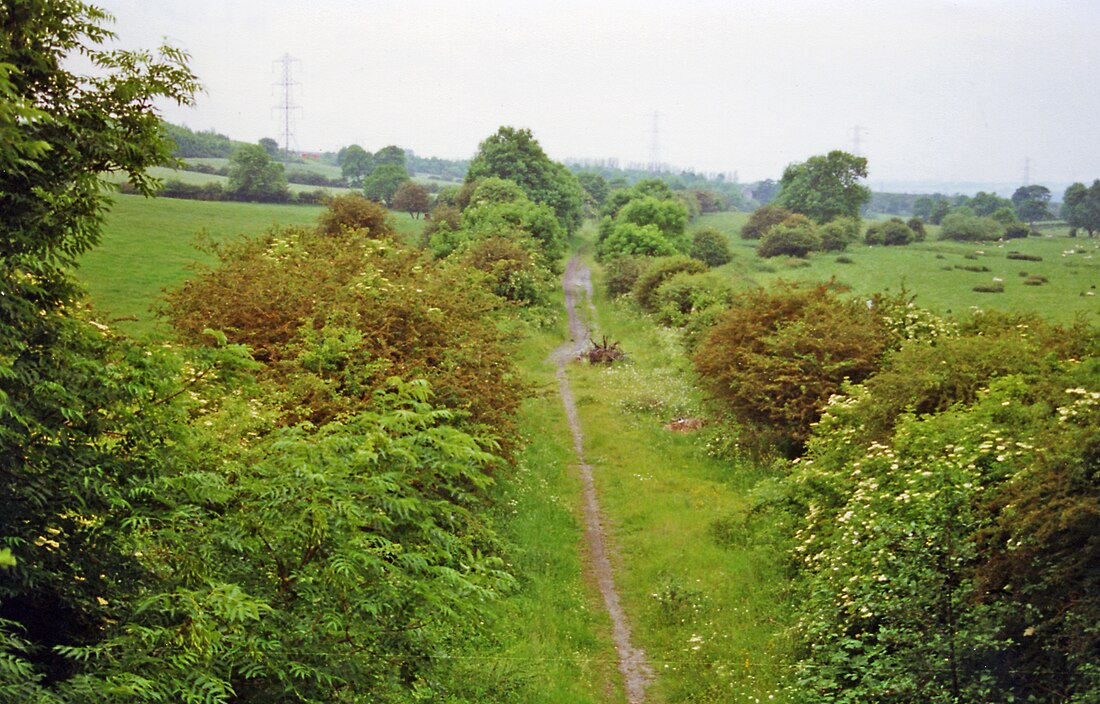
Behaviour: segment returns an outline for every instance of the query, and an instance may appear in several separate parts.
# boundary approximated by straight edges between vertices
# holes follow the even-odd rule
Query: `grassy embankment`
[[[735,260],[724,268],[742,285],[767,285],[779,279],[790,281],[826,281],[833,279],[860,295],[906,290],[918,305],[939,313],[963,314],[972,309],[1033,312],[1060,323],[1072,323],[1079,315],[1093,325],[1100,324],[1100,296],[1096,295],[1100,280],[1100,240],[1068,237],[1066,228],[1044,231],[1044,236],[993,243],[965,243],[937,240],[939,228],[931,225],[927,241],[900,247],[870,247],[854,243],[843,253],[814,253],[806,260],[786,258],[761,259],[754,254],[757,242],[741,240],[737,234],[749,215],[740,213],[720,213],[701,217],[695,224],[715,227],[728,235]],[[974,292],[975,286],[990,286],[1002,283],[1003,293]],[[1010,251],[1041,258],[1041,262],[1009,258]],[[1031,277],[1045,277],[1046,281],[1037,285],[1024,284]]]

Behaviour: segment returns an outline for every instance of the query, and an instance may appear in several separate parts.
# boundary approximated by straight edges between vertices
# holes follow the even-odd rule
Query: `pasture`
[[[93,309],[104,322],[116,321],[117,326],[128,333],[144,335],[157,332],[158,324],[151,308],[166,290],[176,286],[186,279],[193,266],[212,263],[213,255],[197,246],[202,241],[220,243],[239,237],[259,234],[269,228],[314,224],[323,207],[315,206],[198,201],[167,199],[146,199],[140,196],[118,195],[104,222],[102,243],[82,257],[77,276],[87,289]],[[402,213],[393,213],[391,223],[405,237],[416,237],[425,223]]]
[[[1100,240],[1068,237],[1063,230],[1047,231],[1043,236],[988,243],[965,243],[937,240],[938,228],[931,227],[928,241],[897,247],[871,247],[856,243],[840,253],[812,253],[807,260],[783,257],[762,260],[755,253],[757,242],[740,239],[739,232],[748,215],[737,213],[721,213],[701,217],[695,224],[713,226],[727,234],[735,259],[722,269],[744,286],[767,285],[778,280],[806,282],[837,281],[861,296],[906,291],[915,304],[941,314],[958,314],[978,310],[990,310],[1037,313],[1056,322],[1071,323],[1080,317],[1093,325],[1100,324],[1100,299],[1096,296],[1100,281]],[[1001,292],[978,291],[974,288],[1004,288]]]

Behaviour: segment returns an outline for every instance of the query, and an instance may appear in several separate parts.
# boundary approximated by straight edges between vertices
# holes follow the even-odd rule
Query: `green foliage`
[[[610,192],[610,188],[606,180],[601,175],[591,172],[580,172],[576,176],[579,183],[597,209],[602,207]]]
[[[628,223],[643,227],[652,225],[656,227],[662,237],[679,251],[686,252],[689,246],[685,236],[685,230],[688,219],[688,212],[676,200],[660,200],[651,196],[643,196],[631,200],[622,207],[615,219],[617,224]]]
[[[349,185],[355,188],[362,188],[363,180],[370,172],[372,155],[358,144],[353,144],[339,151],[337,161],[340,167],[342,176]]]
[[[101,10],[76,2],[27,2],[0,5],[0,211],[0,416],[0,515],[4,516],[0,539],[7,565],[0,583],[0,693],[17,702],[48,702],[55,699],[44,687],[68,679],[81,665],[65,661],[53,647],[93,644],[125,609],[125,599],[141,588],[144,576],[132,560],[128,520],[142,513],[150,498],[150,479],[171,466],[162,449],[176,438],[178,407],[171,402],[179,380],[169,354],[148,353],[115,338],[80,312],[80,294],[65,270],[98,241],[106,195],[101,172],[124,171],[139,192],[150,194],[156,185],[145,170],[172,160],[152,104],[161,97],[188,105],[197,86],[182,52],[166,47],[155,57],[147,52],[103,51],[98,45],[112,36],[102,25],[109,19]],[[79,76],[66,69],[70,55],[81,53],[98,67],[94,76]]]
[[[164,123],[163,128],[167,137],[174,145],[172,156],[183,158],[228,158],[238,146],[243,145],[234,142],[228,137],[212,130],[196,132],[184,126],[175,125],[170,123]]]
[[[288,187],[283,165],[273,160],[265,149],[258,145],[246,145],[239,148],[231,155],[227,191],[233,199],[261,202],[276,202],[285,201],[288,197]]]
[[[741,239],[752,240],[760,240],[770,228],[781,223],[793,214],[791,211],[776,205],[766,205],[754,211],[748,222],[742,228],[740,233]]]
[[[1081,183],[1075,183],[1068,187],[1063,195],[1062,215],[1071,228],[1082,229],[1088,232],[1090,237],[1100,230],[1100,178],[1087,188]]]
[[[793,466],[785,489],[797,541],[794,552],[803,572],[799,628],[804,644],[797,701],[1088,701],[1100,693],[1093,663],[1100,637],[1094,627],[1100,603],[1091,591],[1100,579],[1095,542],[1083,526],[1100,515],[1100,486],[1085,477],[1095,470],[1100,373],[1093,358],[1098,343],[1094,332],[1053,328],[1033,319],[982,317],[948,336],[914,337],[886,362],[882,371],[832,401],[809,443],[807,456]]]
[[[865,242],[869,245],[898,246],[910,244],[916,240],[916,235],[913,231],[905,222],[898,218],[893,218],[887,221],[873,223],[867,229],[865,235]]]
[[[732,289],[727,279],[708,272],[702,273],[680,272],[665,279],[658,288],[654,297],[658,321],[664,325],[675,327],[683,327],[689,324],[695,316],[711,308],[724,308],[731,301]]]
[[[847,380],[860,380],[872,374],[888,341],[885,323],[862,302],[842,299],[836,290],[826,284],[806,289],[787,284],[772,290],[757,289],[735,296],[729,310],[697,347],[692,359],[706,389],[742,422],[789,451],[796,451],[806,439],[830,396]]]
[[[392,238],[395,233],[389,221],[389,213],[384,207],[357,194],[345,194],[329,199],[324,210],[318,219],[319,230],[326,234],[335,236],[347,232],[355,232],[360,235],[376,239]]]
[[[462,227],[470,240],[491,237],[529,238],[536,243],[541,255],[549,262],[555,262],[565,251],[565,233],[553,211],[548,205],[531,202],[513,182],[497,179],[487,179],[474,191],[469,204],[462,214]]]
[[[501,298],[518,303],[528,308],[548,305],[554,282],[551,272],[544,266],[540,266],[530,247],[525,247],[522,240],[498,236],[491,236],[471,242],[459,258],[461,262],[487,275],[491,291]],[[550,218],[557,225],[556,219]]]
[[[927,237],[927,232],[924,221],[917,217],[912,217],[906,224],[914,234],[914,241],[921,242],[925,241]]]
[[[954,212],[945,217],[941,226],[940,239],[972,242],[997,240],[1004,234],[1004,227],[998,221],[985,217],[980,217],[960,212]]]
[[[715,228],[705,227],[695,230],[692,234],[692,241],[690,256],[703,262],[709,267],[719,267],[731,261],[732,257],[727,238]]]
[[[781,180],[781,190],[774,204],[805,215],[821,225],[837,217],[858,217],[861,209],[870,199],[870,189],[858,182],[867,176],[867,160],[835,149],[824,156],[813,156],[804,163],[787,165]]]
[[[635,300],[642,310],[651,313],[657,312],[659,304],[657,297],[658,288],[670,278],[679,273],[701,273],[707,270],[706,265],[699,261],[682,255],[664,257],[652,260],[637,279],[632,291]]]
[[[203,273],[168,295],[168,312],[173,326],[190,342],[203,343],[202,330],[212,327],[223,331],[231,342],[247,345],[266,366],[263,376],[283,391],[280,401],[292,420],[299,416],[319,424],[365,407],[390,376],[430,380],[439,404],[458,413],[465,424],[494,428],[508,448],[514,446],[512,419],[521,394],[502,336],[492,322],[502,303],[465,267],[431,263],[420,252],[386,240],[369,239],[353,229],[331,234],[319,230],[299,228],[270,232],[219,249],[220,265]],[[311,363],[322,348],[349,346],[335,359],[323,365]]]
[[[1049,205],[1052,195],[1049,189],[1044,186],[1036,185],[1020,186],[1012,195],[1011,202],[1019,219],[1030,224],[1038,220],[1043,220],[1051,217]]]
[[[633,289],[638,278],[647,267],[646,257],[625,255],[618,255],[606,259],[603,263],[603,276],[606,289],[610,298],[616,298],[630,293]]]
[[[806,257],[809,252],[819,250],[821,246],[821,239],[816,226],[807,218],[799,214],[794,214],[779,224],[771,227],[764,234],[757,249],[758,256],[766,258],[780,256]]]
[[[564,166],[549,159],[529,130],[501,126],[496,133],[481,142],[477,153],[471,161],[466,177],[467,183],[483,178],[496,177],[512,181],[519,185],[530,200],[538,204],[546,204],[552,208],[565,231],[570,233],[579,228],[584,212],[584,192],[577,180]]]
[[[369,199],[385,204],[389,204],[402,184],[410,179],[406,169],[403,165],[388,162],[374,166],[369,174],[363,181],[363,194]]]
[[[821,251],[844,251],[848,245],[858,240],[861,228],[861,222],[858,218],[841,217],[830,221],[818,229],[821,240]]]
[[[632,223],[614,223],[609,217],[605,217],[601,224],[601,237],[597,245],[597,255],[602,260],[624,256],[638,257],[643,256],[670,256],[678,251],[661,233],[657,226],[652,224],[640,225]]]

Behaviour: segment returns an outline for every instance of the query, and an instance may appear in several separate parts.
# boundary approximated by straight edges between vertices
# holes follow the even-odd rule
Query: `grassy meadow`
[[[151,199],[129,195],[117,195],[105,221],[101,245],[82,256],[77,274],[88,290],[93,308],[102,319],[118,321],[119,328],[133,334],[150,334],[159,328],[150,307],[160,298],[163,291],[177,286],[187,278],[194,265],[211,263],[214,256],[196,246],[203,240],[219,243],[238,237],[258,234],[269,228],[314,224],[323,208],[319,206],[194,201],[161,198]],[[404,213],[392,213],[391,221],[396,229],[406,237],[415,238],[423,227],[424,220],[415,220]]]
[[[857,296],[905,291],[915,298],[915,304],[941,314],[966,313],[974,309],[1032,312],[1062,323],[1071,323],[1079,317],[1092,324],[1100,324],[1100,299],[1096,296],[1100,281],[1100,240],[1068,237],[1064,229],[1046,230],[1043,236],[992,243],[965,243],[937,240],[938,228],[932,226],[927,241],[899,247],[870,247],[857,243],[840,253],[814,253],[806,260],[782,257],[763,260],[755,255],[756,242],[739,239],[739,232],[749,215],[741,213],[720,213],[701,217],[695,224],[712,226],[727,234],[736,259],[722,269],[744,286],[767,285],[777,280],[816,282],[834,280],[849,287]],[[976,292],[974,288],[1000,283],[1003,287],[1002,293]],[[1041,258],[1035,261],[1008,258],[1010,253]],[[1037,277],[1046,281],[1035,285]]]

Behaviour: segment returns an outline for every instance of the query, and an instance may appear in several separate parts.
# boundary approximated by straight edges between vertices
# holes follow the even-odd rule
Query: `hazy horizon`
[[[1100,95],[1088,88],[1087,76],[1099,73],[1100,55],[1091,45],[1100,23],[1100,3],[1011,0],[864,2],[685,2],[675,7],[655,2],[564,2],[388,0],[365,5],[347,0],[319,0],[315,3],[142,0],[106,0],[96,3],[117,16],[118,47],[152,49],[163,40],[192,54],[191,66],[207,89],[194,108],[161,107],[166,119],[198,130],[211,129],[248,142],[269,136],[283,143],[279,57],[293,55],[293,149],[328,152],[355,142],[372,151],[392,143],[431,157],[468,158],[501,124],[530,128],[553,159],[616,159],[623,165],[653,161],[704,172],[736,173],[743,182],[779,177],[785,165],[834,149],[857,150],[870,161],[869,184],[906,183],[1007,184],[1029,182],[1061,184],[1100,177],[1100,135],[1089,119],[1100,113]]]

